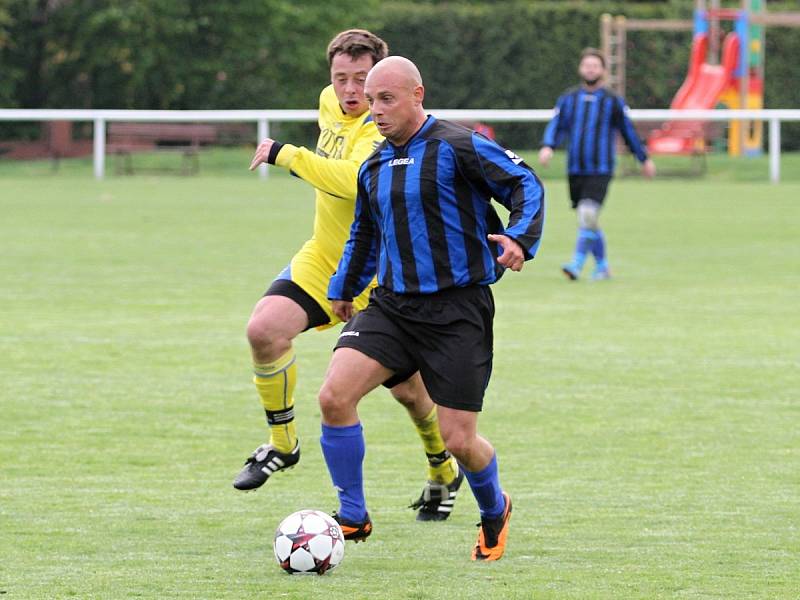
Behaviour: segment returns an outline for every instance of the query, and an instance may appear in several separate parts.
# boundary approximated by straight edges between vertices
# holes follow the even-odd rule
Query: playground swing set
[[[602,15],[601,22],[602,48],[609,61],[608,85],[614,91],[624,97],[626,84],[626,44],[628,31],[672,31],[693,30],[693,37],[687,74],[670,105],[671,109],[691,109],[738,108],[759,109],[764,108],[764,68],[765,28],[769,26],[800,27],[800,12],[767,13],[765,0],[741,0],[739,8],[721,7],[720,0],[696,0],[693,20],[649,19],[627,19],[623,16]],[[668,121],[647,136],[649,153],[704,157],[708,147],[708,123],[701,121]],[[733,120],[729,122],[727,150],[730,156],[756,156],[762,154],[763,138],[763,122]],[[721,23],[732,22],[731,30],[721,38]]]

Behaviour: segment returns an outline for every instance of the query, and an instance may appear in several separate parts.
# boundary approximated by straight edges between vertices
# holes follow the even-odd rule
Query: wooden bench
[[[177,171],[184,175],[196,174],[199,170],[198,153],[201,147],[217,141],[218,133],[216,126],[210,124],[140,123],[112,122],[108,126],[107,151],[118,156],[115,167],[117,174],[134,174],[132,155],[137,152],[161,152],[180,153],[182,158],[180,167],[162,166],[143,170],[150,171]]]

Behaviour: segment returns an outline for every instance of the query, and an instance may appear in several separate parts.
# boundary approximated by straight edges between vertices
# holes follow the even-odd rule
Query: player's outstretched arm
[[[264,162],[285,168],[314,187],[335,197],[351,200],[355,198],[358,172],[361,165],[383,139],[377,132],[373,122],[368,122],[362,126],[347,158],[339,159],[322,156],[306,148],[282,143],[267,139],[260,144],[251,163],[250,170],[254,169],[260,164]]]

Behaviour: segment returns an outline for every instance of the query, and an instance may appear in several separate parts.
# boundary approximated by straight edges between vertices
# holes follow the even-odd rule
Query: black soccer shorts
[[[583,199],[590,199],[602,205],[605,199],[610,182],[612,178],[610,175],[568,175],[571,203],[573,209],[577,208],[579,201]]]
[[[276,279],[271,284],[263,296],[283,296],[292,300],[300,306],[308,316],[308,324],[304,331],[329,324],[330,320],[325,311],[312,296],[305,291],[302,287],[293,281],[288,279]]]
[[[489,286],[473,286],[464,288],[455,288],[428,295],[399,295],[379,286],[373,291],[367,308],[354,316],[343,329],[335,348],[353,348],[372,358],[396,374],[383,384],[389,388],[406,380],[418,370],[431,397],[436,404],[450,408],[476,412],[482,409],[484,394],[492,371],[494,302]]]

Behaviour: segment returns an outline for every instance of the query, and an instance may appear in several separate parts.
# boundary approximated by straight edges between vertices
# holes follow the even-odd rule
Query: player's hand
[[[553,156],[554,152],[552,148],[547,146],[545,146],[540,149],[538,157],[539,163],[544,167],[548,167],[549,163]]]
[[[648,158],[642,165],[641,169],[644,177],[651,179],[656,176],[656,167],[653,161]]]
[[[332,300],[332,311],[342,322],[347,322],[353,317],[353,301]]]
[[[258,146],[249,168],[251,171],[257,168],[259,164],[266,162],[269,156],[272,147],[274,143],[274,140],[267,138]]]
[[[497,258],[499,264],[514,271],[521,271],[524,265],[525,260],[524,251],[518,242],[508,236],[497,234],[489,234],[487,239],[500,245],[503,251]]]

